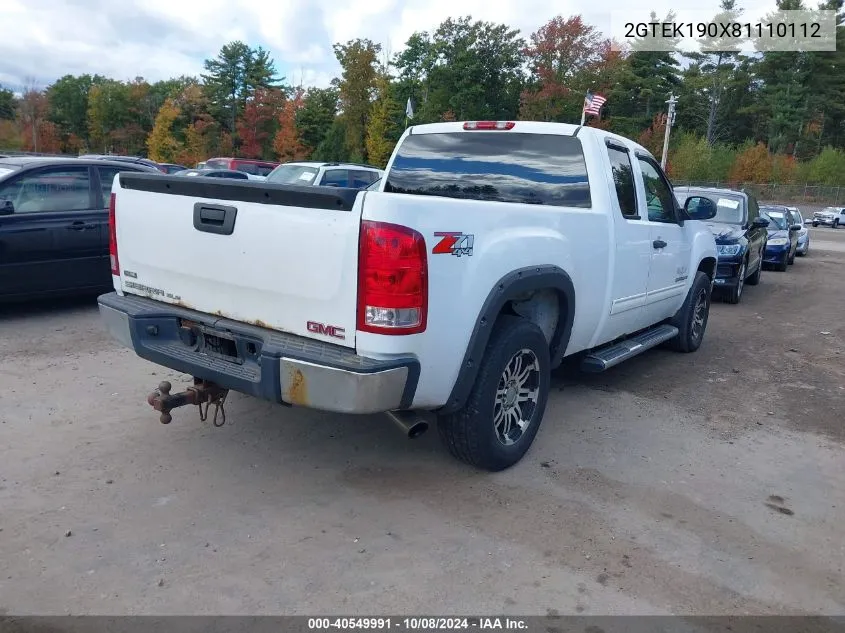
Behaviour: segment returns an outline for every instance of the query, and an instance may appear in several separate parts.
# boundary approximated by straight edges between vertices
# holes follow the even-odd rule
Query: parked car
[[[168,163],[158,163],[157,167],[161,171],[165,173],[171,174],[188,169],[187,167],[181,165]]]
[[[159,169],[159,164],[149,159],[141,157],[113,155],[87,154],[85,155],[80,155],[78,158],[89,160],[103,160],[118,161],[123,163],[138,164]]]
[[[99,297],[102,320],[115,338],[144,358],[195,376],[194,386],[173,395],[164,382],[147,400],[170,423],[172,408],[190,403],[221,403],[230,389],[282,403],[345,413],[386,412],[411,438],[425,430],[427,411],[437,415],[441,437],[454,456],[483,469],[502,470],[522,459],[538,432],[550,390],[550,371],[566,357],[585,351],[582,368],[601,372],[663,342],[681,352],[696,352],[704,339],[717,260],[715,239],[705,223],[717,213],[715,201],[691,196],[681,209],[658,162],[640,144],[599,129],[568,124],[523,122],[451,122],[413,126],[397,142],[382,190],[369,192],[250,183],[200,182],[175,176],[122,174],[115,186],[111,216],[113,292]]]
[[[740,302],[745,284],[756,285],[760,282],[766,242],[768,221],[760,216],[759,206],[755,197],[748,192],[713,188],[675,187],[675,195],[682,206],[690,196],[705,197],[717,201],[717,215],[707,223],[715,238],[718,257],[718,263],[715,281],[715,287],[723,291],[725,299],[730,303],[736,304]]]
[[[271,172],[267,177],[268,182],[283,184],[312,185],[340,187],[358,189],[366,189],[384,176],[384,171],[370,165],[326,162],[303,161],[282,164]]]
[[[834,207],[830,206],[820,211],[815,212],[813,216],[812,226],[817,227],[820,225],[836,228],[840,225],[845,225],[845,207]]]
[[[112,285],[109,262],[108,205],[112,184],[117,173],[124,172],[162,175],[155,168],[144,165],[98,159],[9,157],[0,160],[0,301],[20,300],[53,295],[103,291]]]
[[[809,231],[806,225],[808,223],[798,208],[794,207],[787,207],[793,215],[795,222],[801,226],[801,230],[798,233],[798,240],[796,254],[800,256],[804,256],[808,255],[810,243],[810,238]]]
[[[761,216],[769,220],[768,231],[768,238],[765,252],[764,263],[772,266],[777,270],[783,272],[787,270],[787,266],[793,264],[797,250],[798,242],[798,234],[802,226],[798,224],[792,214],[787,207],[783,206],[766,205],[761,207]]]
[[[205,169],[187,169],[173,173],[173,175],[185,177],[197,177],[220,178],[224,178],[242,180],[250,180],[249,174],[235,170],[207,168]]]
[[[247,174],[259,176],[266,176],[278,166],[279,162],[264,161],[251,159],[231,158],[210,158],[205,161],[205,168],[223,169],[239,171]]]

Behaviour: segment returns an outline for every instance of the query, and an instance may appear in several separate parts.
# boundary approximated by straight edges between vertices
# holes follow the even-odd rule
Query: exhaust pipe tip
[[[418,413],[411,411],[388,411],[387,415],[406,435],[410,439],[414,439],[425,433],[429,427],[428,422],[421,418]]]
[[[408,430],[408,438],[413,439],[419,437],[427,431],[429,427],[428,423],[424,421],[419,421],[411,426]]]

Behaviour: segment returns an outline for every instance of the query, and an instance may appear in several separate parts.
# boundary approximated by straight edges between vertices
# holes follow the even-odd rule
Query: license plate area
[[[258,355],[254,344],[243,341],[238,341],[234,335],[229,332],[215,329],[194,321],[180,318],[180,337],[183,343],[192,348],[199,353],[232,363],[243,364],[245,353],[251,356]]]
[[[234,338],[228,335],[201,327],[200,332],[198,351],[204,354],[233,362],[241,363],[242,361],[238,352],[238,347]]]

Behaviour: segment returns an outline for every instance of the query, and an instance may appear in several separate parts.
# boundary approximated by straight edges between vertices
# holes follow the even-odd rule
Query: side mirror
[[[717,204],[712,200],[702,196],[690,196],[685,202],[684,207],[684,211],[688,218],[692,220],[706,220],[711,219],[716,216],[717,210]]]
[[[799,224],[795,224],[790,226],[789,231],[792,232],[796,232],[802,230],[803,226]]]
[[[761,217],[757,217],[752,223],[751,228],[765,228],[769,226],[769,220]]]
[[[10,215],[14,214],[15,210],[13,202],[10,200],[2,200],[0,203],[0,215]]]

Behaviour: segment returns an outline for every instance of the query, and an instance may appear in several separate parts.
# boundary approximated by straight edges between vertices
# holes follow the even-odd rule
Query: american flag
[[[607,100],[606,98],[600,95],[587,92],[584,103],[584,113],[587,114],[598,116],[603,105]]]

